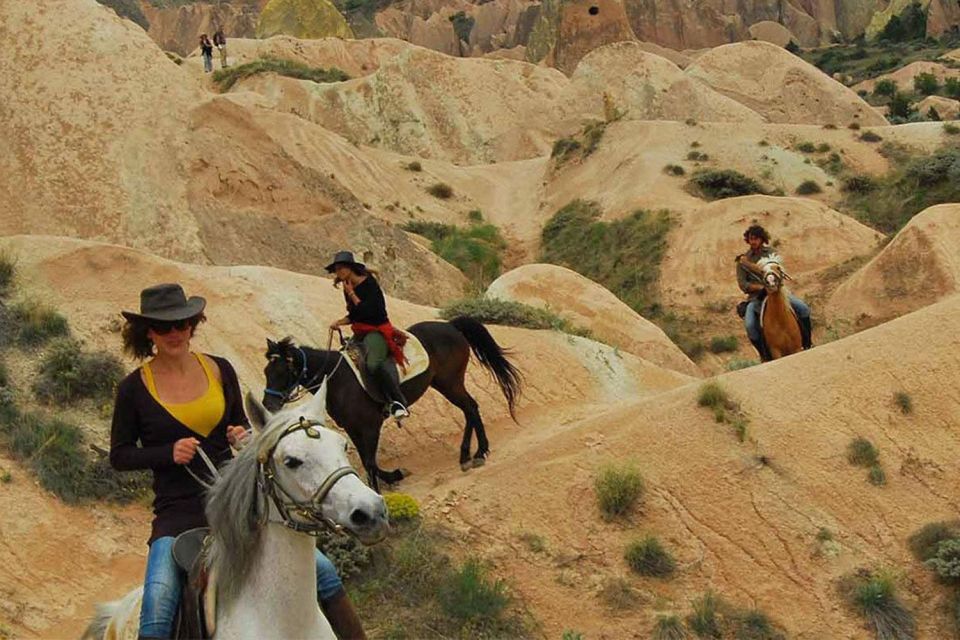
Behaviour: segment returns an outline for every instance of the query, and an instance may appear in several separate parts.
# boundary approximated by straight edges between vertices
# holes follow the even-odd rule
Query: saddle
[[[424,373],[429,368],[429,356],[419,339],[411,333],[397,329],[406,336],[406,342],[403,348],[403,352],[407,362],[406,371],[397,371],[397,365],[391,356],[387,358],[386,366],[394,368],[391,374],[398,377],[400,385]],[[343,346],[344,359],[352,370],[356,378],[367,394],[377,403],[385,404],[386,400],[377,383],[368,372],[365,365],[366,354],[361,342],[352,339]]]
[[[209,527],[190,529],[176,537],[173,548],[174,560],[183,573],[182,592],[178,613],[174,626],[174,638],[181,640],[206,640],[212,638],[215,631],[216,611],[216,582],[213,576],[208,573],[205,560],[209,547]]]

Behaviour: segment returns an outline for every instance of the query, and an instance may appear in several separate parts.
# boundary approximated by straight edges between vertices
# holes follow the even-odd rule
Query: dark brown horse
[[[467,391],[464,383],[471,350],[482,365],[492,373],[504,395],[511,415],[515,420],[515,405],[521,394],[522,375],[507,358],[508,353],[497,344],[484,325],[470,317],[462,316],[447,322],[429,321],[413,325],[407,330],[420,340],[429,355],[429,367],[425,372],[403,384],[402,390],[409,403],[414,404],[431,386],[464,413],[466,422],[460,450],[460,465],[464,471],[483,464],[489,452],[489,445],[477,403]],[[340,361],[344,357],[340,352],[296,346],[289,337],[278,342],[268,341],[264,406],[271,411],[276,411],[304,389],[314,391],[325,376],[329,376],[327,410],[339,426],[345,430],[355,445],[373,488],[378,489],[380,480],[393,484],[406,475],[399,468],[389,472],[379,468],[376,457],[382,424],[385,418],[382,405],[370,397],[359,383],[350,367]],[[478,447],[471,461],[470,448],[474,431],[477,435]]]

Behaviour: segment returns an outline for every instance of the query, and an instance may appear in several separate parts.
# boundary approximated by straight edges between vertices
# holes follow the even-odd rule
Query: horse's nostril
[[[353,525],[361,527],[367,525],[371,522],[372,518],[364,511],[360,509],[355,509],[350,516],[350,520]]]

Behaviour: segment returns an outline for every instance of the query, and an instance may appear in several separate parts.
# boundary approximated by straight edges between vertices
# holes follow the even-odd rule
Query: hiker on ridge
[[[334,287],[342,285],[348,313],[345,317],[336,320],[329,326],[332,332],[343,326],[350,325],[356,339],[363,342],[366,370],[376,381],[389,404],[388,413],[398,420],[410,416],[406,400],[401,389],[397,369],[406,363],[402,349],[407,337],[392,326],[388,318],[384,294],[376,278],[376,272],[355,261],[353,254],[348,251],[340,251],[326,268],[327,272],[335,274]]]
[[[212,72],[213,68],[212,58],[213,46],[207,34],[201,34],[199,42],[204,65],[204,71],[208,73]]]
[[[737,306],[738,314],[743,318],[748,338],[759,354],[763,363],[772,359],[763,338],[760,325],[760,314],[762,302],[766,294],[766,289],[759,274],[752,268],[760,259],[776,254],[769,246],[770,236],[762,226],[754,224],[744,232],[743,239],[750,246],[749,252],[736,256],[738,287],[749,297]],[[796,315],[800,328],[803,349],[809,349],[812,345],[811,336],[812,330],[809,306],[791,293],[789,301]]]
[[[213,37],[213,45],[216,46],[219,51],[220,56],[221,68],[224,69],[228,67],[227,58],[227,54],[226,39],[222,27],[219,26]]]

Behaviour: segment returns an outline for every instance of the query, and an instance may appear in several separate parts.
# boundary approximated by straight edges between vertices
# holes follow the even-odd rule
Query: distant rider
[[[760,312],[763,299],[766,293],[761,274],[755,266],[760,259],[776,254],[769,246],[770,237],[767,231],[760,225],[751,225],[743,235],[744,241],[750,246],[749,252],[736,256],[738,287],[748,296],[747,300],[741,303],[746,308],[743,317],[747,335],[763,362],[771,360],[769,350],[764,342],[760,326]],[[809,306],[791,293],[788,300],[797,316],[801,332],[802,346],[805,350],[812,347],[811,336],[812,330]]]

